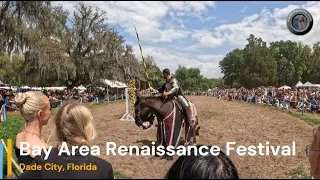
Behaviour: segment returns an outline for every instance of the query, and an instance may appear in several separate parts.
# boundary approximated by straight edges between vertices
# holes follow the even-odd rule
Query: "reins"
[[[156,114],[155,112],[154,116],[157,117],[161,109],[165,103],[166,99],[167,101],[167,96],[165,96],[164,101],[163,99],[162,104],[158,110],[156,110]],[[139,110],[138,113],[139,111],[138,118],[139,116],[138,121],[139,123],[143,123],[142,119],[141,121],[140,110],[141,104],[141,100],[139,100],[139,105],[138,103],[139,107]],[[152,97],[157,97],[155,96],[144,96],[145,98]],[[151,113],[150,112],[147,118],[149,118]],[[138,95],[139,98],[142,98],[140,97],[142,96]]]
[[[157,111],[155,115],[157,118],[157,116],[164,104],[167,98],[167,97],[166,95],[163,101],[161,106],[160,107]]]

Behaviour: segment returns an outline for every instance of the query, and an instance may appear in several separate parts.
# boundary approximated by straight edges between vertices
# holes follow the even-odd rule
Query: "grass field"
[[[312,126],[319,125],[320,123],[320,114],[318,113],[312,114],[314,113],[304,112],[303,116],[301,111],[299,111],[293,109],[283,110],[279,108],[277,109],[280,111],[284,111],[282,112],[287,113],[292,116],[300,119],[301,120],[305,121],[307,123]]]
[[[301,111],[298,111],[290,108],[287,110],[285,109],[283,110],[280,108],[273,107],[269,106],[269,107],[262,104],[259,104],[249,103],[247,104],[254,105],[265,106],[266,108],[270,108],[275,109],[284,113],[286,113],[294,117],[304,121],[310,125],[312,126],[319,125],[320,123],[320,114],[318,113],[314,113],[316,114],[310,113],[305,111],[303,115]],[[242,102],[238,101],[237,102],[241,103],[245,103],[247,102]]]
[[[303,116],[301,113],[302,112],[298,112],[291,109],[290,109],[286,112],[289,114],[306,122],[310,125],[314,126],[315,125],[319,125],[320,123],[320,115],[318,114],[306,113],[305,112]]]
[[[7,139],[12,139],[13,144],[14,143],[16,138],[16,134],[23,130],[24,122],[23,118],[22,117],[19,112],[8,112],[8,116],[6,121],[0,123],[0,138],[4,140],[6,142]],[[116,171],[114,171],[114,176],[118,179],[131,179],[131,177],[129,177],[120,172]],[[89,108],[93,108],[98,107],[104,105],[106,105],[106,103],[98,103],[100,104],[92,103],[88,104]],[[2,177],[7,178],[7,165],[6,160],[4,160],[3,170],[4,176]],[[20,172],[13,166],[13,171],[15,175],[15,176],[19,176]],[[120,103],[124,101],[122,100],[118,100],[120,101],[110,101],[109,105],[110,104]],[[56,110],[55,108],[51,110],[51,114],[55,116]],[[17,159],[13,150],[12,155],[18,164]],[[7,159],[6,153],[4,153],[4,159]],[[11,176],[10,179],[12,178]]]

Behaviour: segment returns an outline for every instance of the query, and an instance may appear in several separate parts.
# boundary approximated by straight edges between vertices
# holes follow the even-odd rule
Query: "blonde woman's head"
[[[84,145],[89,146],[96,136],[96,132],[93,123],[92,119],[93,119],[91,111],[85,106],[77,103],[69,103],[71,104],[66,104],[61,107],[58,111],[55,117],[55,121],[57,137],[59,142],[65,142],[69,145],[77,145],[79,146]]]
[[[40,125],[44,125],[47,124],[49,119],[51,115],[50,108],[50,103],[48,98],[42,92],[38,91],[30,91],[23,93],[19,93],[15,96],[14,100],[16,105],[19,107],[21,115],[23,116],[27,124],[27,126],[38,120]]]

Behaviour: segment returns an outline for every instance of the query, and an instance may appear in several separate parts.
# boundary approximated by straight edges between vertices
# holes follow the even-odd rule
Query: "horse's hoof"
[[[154,157],[158,157],[156,158],[160,157],[164,157],[162,156],[161,156],[156,153]]]
[[[166,159],[168,157],[164,156],[160,156],[160,159]]]
[[[167,160],[170,161],[174,160],[173,159],[173,157],[171,156],[167,156]]]

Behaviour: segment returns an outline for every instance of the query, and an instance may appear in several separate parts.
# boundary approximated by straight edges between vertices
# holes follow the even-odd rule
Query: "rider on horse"
[[[166,81],[160,89],[158,89],[159,92],[164,94],[166,96],[171,99],[175,97],[177,97],[178,100],[180,104],[181,104],[186,115],[187,121],[189,122],[190,126],[194,126],[195,121],[196,120],[192,119],[192,113],[190,105],[188,101],[184,96],[182,92],[182,89],[179,87],[177,79],[171,76],[170,74],[170,70],[166,68],[166,69],[163,70],[163,76]]]

